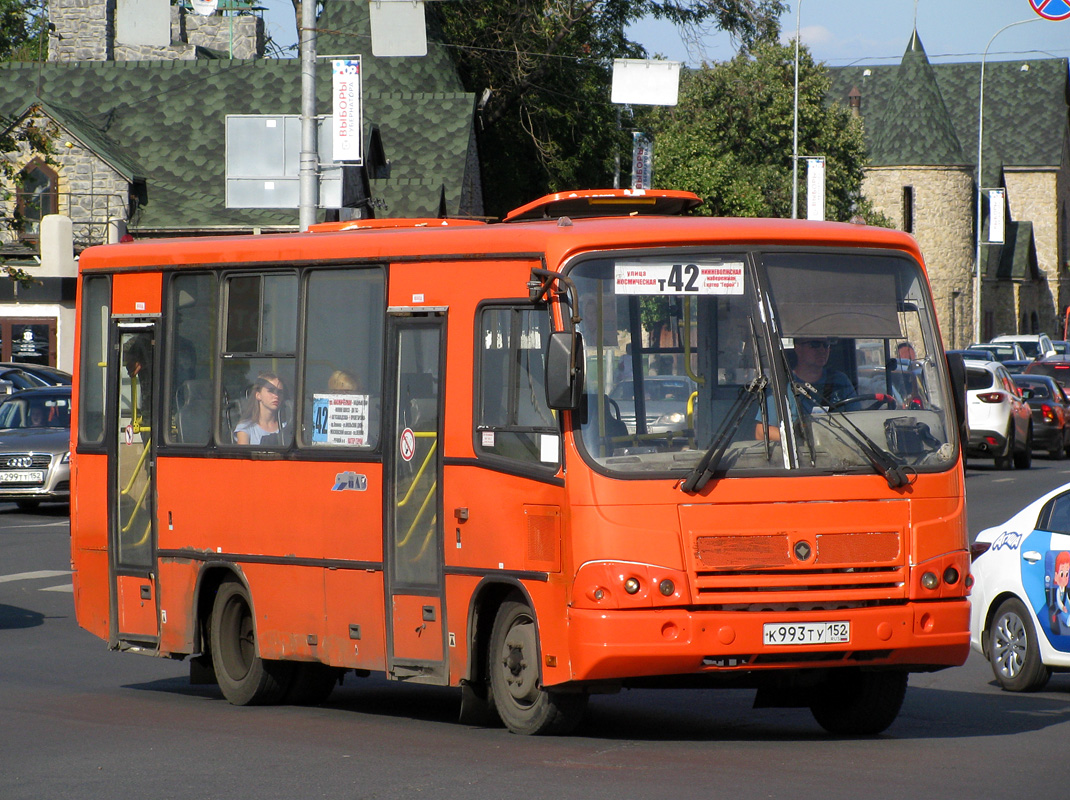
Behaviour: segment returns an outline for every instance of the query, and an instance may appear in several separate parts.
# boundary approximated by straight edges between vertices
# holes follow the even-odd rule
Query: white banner
[[[992,244],[1005,244],[1005,189],[989,189],[988,193],[989,199],[989,217],[990,225],[988,242]]]
[[[633,132],[632,180],[631,189],[652,189],[652,167],[653,145],[652,140],[644,134],[639,132]]]
[[[824,157],[807,158],[807,219],[823,221],[825,217],[825,161]]]
[[[332,61],[333,145],[333,161],[338,162],[347,162],[359,165],[363,164],[362,128],[361,61],[359,56],[353,59]]]

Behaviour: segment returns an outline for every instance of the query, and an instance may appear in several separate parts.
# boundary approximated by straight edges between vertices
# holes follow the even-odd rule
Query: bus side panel
[[[162,559],[158,562],[159,578],[157,585],[161,610],[160,639],[160,655],[195,653],[195,618],[193,602],[199,563],[186,559]]]
[[[383,575],[382,570],[328,569],[325,576],[327,616],[325,637],[320,652],[321,660],[335,666],[381,671],[386,669],[385,621]]]
[[[319,643],[325,634],[324,583],[324,569],[312,566],[283,567],[273,564],[248,563],[242,567],[248,584],[256,623],[256,637],[261,657],[274,660],[317,660],[321,658]]]
[[[109,577],[107,543],[108,535],[107,512],[107,465],[106,456],[74,454],[72,468],[71,517],[71,554],[73,574],[74,601],[77,620],[80,626],[106,641],[109,637]]]
[[[158,272],[116,274],[113,279],[113,299],[112,314],[117,315],[134,315],[157,314],[161,313],[162,283],[162,273]]]

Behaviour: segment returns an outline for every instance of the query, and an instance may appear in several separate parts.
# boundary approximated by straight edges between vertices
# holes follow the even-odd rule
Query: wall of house
[[[913,187],[913,234],[921,247],[928,271],[942,333],[947,347],[961,347],[972,342],[975,245],[973,237],[974,187],[971,170],[966,167],[872,167],[867,169],[863,184],[863,194],[901,230],[905,229],[903,187]]]
[[[1045,278],[1052,300],[1036,307],[1042,331],[1051,333],[1062,329],[1060,310],[1066,307],[1067,275],[1065,265],[1061,270],[1059,262],[1060,239],[1064,235],[1058,213],[1051,213],[1059,207],[1059,171],[1054,169],[1029,170],[1006,167],[1004,171],[1009,216],[1014,220],[1032,221],[1038,265]],[[1020,321],[1023,311],[1029,319],[1030,306],[1022,305],[1018,308]],[[1068,202],[1064,195],[1062,203]],[[1011,332],[1033,332],[1027,330]]]
[[[49,20],[55,27],[49,42],[49,60],[63,62],[86,61],[191,60],[197,57],[196,47],[200,46],[230,54],[233,46],[233,58],[255,58],[263,53],[265,35],[262,17],[248,15],[232,17],[216,15],[206,17],[188,13],[176,6],[171,8],[171,44],[167,46],[138,46],[114,42],[115,0],[49,0]]]

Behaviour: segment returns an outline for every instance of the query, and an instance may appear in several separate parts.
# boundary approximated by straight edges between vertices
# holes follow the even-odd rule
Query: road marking
[[[41,591],[69,593],[73,593],[73,583],[66,583],[56,586],[43,588]]]
[[[73,574],[68,570],[59,571],[53,570],[41,570],[39,571],[33,571],[0,576],[0,583],[10,582],[24,580],[31,580],[45,578],[51,578]]]

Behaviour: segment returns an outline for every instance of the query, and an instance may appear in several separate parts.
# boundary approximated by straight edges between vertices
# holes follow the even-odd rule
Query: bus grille
[[[778,608],[828,606],[886,601],[903,597],[906,591],[907,568],[903,561],[899,532],[894,531],[817,534],[808,538],[790,537],[786,534],[730,535],[724,536],[704,535],[695,538],[695,585],[698,603],[753,607],[765,604]]]

